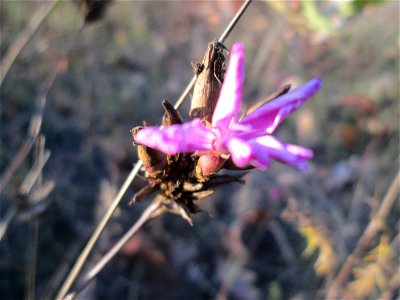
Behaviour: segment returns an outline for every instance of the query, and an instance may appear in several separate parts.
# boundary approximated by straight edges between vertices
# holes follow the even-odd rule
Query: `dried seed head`
[[[156,178],[163,170],[167,162],[165,154],[161,152],[148,147],[143,145],[137,144],[138,154],[139,158],[143,163],[143,167],[144,167],[149,178]],[[144,127],[138,126],[131,130],[133,137]]]
[[[205,121],[211,122],[212,115],[216,105],[222,85],[225,71],[225,58],[223,54],[225,48],[222,43],[216,42],[209,43],[207,51],[203,59],[202,63],[192,64],[194,67],[194,72],[197,78],[193,91],[193,95],[191,101],[191,106],[189,114],[192,119],[199,118]]]

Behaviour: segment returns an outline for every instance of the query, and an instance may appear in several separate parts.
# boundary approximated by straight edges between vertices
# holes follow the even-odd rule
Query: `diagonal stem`
[[[71,300],[75,298],[98,274],[112,259],[119,251],[132,237],[143,225],[157,217],[169,212],[180,216],[191,225],[193,225],[192,220],[185,209],[174,201],[165,199],[162,195],[158,195],[153,201],[145,210],[137,221],[132,226],[100,260],[100,261],[96,263],[94,267],[87,272],[80,282],[77,288],[66,296],[67,300]]]
[[[142,166],[142,162],[138,160],[138,162],[129,174],[119,192],[105,215],[98,225],[90,239],[86,245],[65,281],[57,294],[56,299],[63,299],[79,274],[83,266],[95,244],[111,217],[115,210],[118,206],[122,198],[122,197]],[[219,42],[224,42],[231,32],[244,12],[253,0],[246,0],[246,1],[239,10],[218,40]],[[174,106],[176,110],[179,108],[193,87],[196,81],[196,77],[194,76],[178,100]]]
[[[61,0],[54,0],[53,2],[47,3],[36,11],[30,20],[28,25],[11,46],[6,53],[1,61],[0,66],[0,88],[7,74],[15,60],[21,51],[26,45],[33,36],[42,23],[43,23],[60,1]]]
[[[65,295],[68,291],[72,285],[83,266],[86,260],[95,244],[111,217],[113,213],[119,204],[123,196],[141,167],[143,162],[139,161],[132,170],[126,179],[121,188],[119,192],[114,200],[103,218],[100,222],[86,245],[68,276],[57,295],[55,299],[63,299]]]
[[[327,299],[333,299],[337,298],[337,293],[341,290],[342,286],[347,279],[351,271],[353,266],[359,258],[362,253],[371,241],[376,235],[379,231],[381,227],[382,221],[386,219],[392,208],[398,198],[400,187],[400,173],[397,173],[380,205],[376,215],[372,217],[368,225],[363,233],[359,239],[355,248],[353,252],[349,255],[344,263],[335,279],[332,284],[329,288],[327,292]]]
[[[228,25],[225,30],[221,35],[218,40],[219,42],[224,43],[227,37],[228,37],[235,26],[250,4],[251,4],[252,0],[246,0],[243,4],[239,10]]]
[[[135,223],[124,235],[101,259],[84,277],[81,284],[77,288],[74,292],[67,295],[67,299],[74,299],[78,293],[84,289],[91,281],[118,252],[144,224],[163,213],[166,211],[163,207],[161,199],[157,197],[145,210],[140,217]]]
[[[224,31],[218,39],[219,43],[224,43],[226,39],[229,35],[239,20],[240,18],[244,13],[252,1],[253,0],[246,0],[228,25]],[[188,85],[174,106],[175,109],[179,109],[179,108],[184,101],[185,97],[186,98],[190,91],[193,87],[196,81],[197,76],[193,76],[193,77]]]

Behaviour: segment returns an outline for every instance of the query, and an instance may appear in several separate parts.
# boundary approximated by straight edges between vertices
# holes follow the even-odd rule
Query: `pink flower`
[[[242,104],[242,95],[245,72],[244,67],[244,46],[240,43],[235,43],[232,48],[229,64],[217,104],[212,119],[212,123],[205,126],[199,118],[187,123],[165,127],[146,127],[137,133],[135,142],[161,151],[169,155],[180,153],[194,153],[198,155],[213,155],[227,159],[230,155],[235,165],[241,168],[251,165],[263,169],[267,168],[271,159],[290,165],[302,170],[306,169],[308,160],[313,156],[312,150],[296,145],[283,143],[271,135],[282,121],[296,110],[317,92],[322,86],[322,81],[318,78],[313,79],[302,86],[263,105],[241,119],[239,117],[239,111]]]

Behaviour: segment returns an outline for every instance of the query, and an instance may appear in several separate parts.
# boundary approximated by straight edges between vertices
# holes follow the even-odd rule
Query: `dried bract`
[[[203,59],[202,63],[192,63],[195,75],[197,76],[196,82],[193,91],[193,95],[191,101],[191,106],[189,114],[192,119],[199,118],[205,121],[211,122],[212,115],[218,99],[224,78],[225,68],[225,58],[223,54],[225,47],[222,43],[216,41],[209,43],[207,51]]]
[[[241,176],[212,176],[204,177],[201,181],[196,175],[196,168],[198,157],[194,156],[189,153],[184,153],[169,155],[141,144],[136,143],[138,148],[138,156],[142,160],[146,178],[148,179],[148,184],[134,195],[129,205],[157,191],[166,204],[166,205],[172,201],[180,206],[187,214],[197,212],[198,208],[194,202],[199,199],[211,195],[214,191],[214,187],[231,182],[242,182]],[[162,104],[165,110],[162,120],[163,127],[173,127],[183,123],[179,114],[175,109],[168,101],[164,100]],[[131,130],[134,140],[138,133],[145,128],[140,126]]]

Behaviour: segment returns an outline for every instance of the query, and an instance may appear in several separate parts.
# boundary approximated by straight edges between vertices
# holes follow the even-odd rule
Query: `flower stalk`
[[[108,210],[97,226],[95,230],[67,277],[56,296],[57,299],[63,299],[70,289],[81,270],[98,239],[108,223],[123,197],[125,193],[142,166],[142,162],[138,161],[134,168],[133,168],[121,187],[116,197],[113,201]],[[241,17],[249,6],[252,0],[246,0],[226,28],[218,40],[222,44],[229,35]],[[179,109],[196,82],[196,76],[194,76],[189,83],[177,101],[174,106],[175,109]]]

